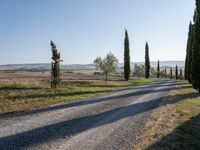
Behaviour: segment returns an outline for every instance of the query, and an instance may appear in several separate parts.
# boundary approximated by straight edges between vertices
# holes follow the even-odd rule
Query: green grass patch
[[[177,118],[176,125],[177,127],[175,131],[175,136],[176,134],[174,141],[178,149],[189,149],[187,150],[194,149],[200,149],[200,96],[197,92],[197,91],[193,89],[191,85],[190,85],[185,81],[181,81],[183,82],[178,82],[179,87],[180,85],[180,90],[178,90],[177,97],[179,100],[177,104],[178,120]]]
[[[135,79],[131,79],[128,81],[129,85],[139,85],[149,83],[160,80],[156,78],[144,79],[146,78],[133,78]]]
[[[136,78],[129,81],[110,81],[106,83],[103,81],[66,81],[62,83],[62,87],[56,90],[50,89],[50,84],[46,82],[25,82],[21,83],[17,82],[4,83],[0,83],[0,114],[5,114],[5,113],[29,110],[46,107],[50,106],[54,104],[69,102],[77,100],[84,99],[91,97],[104,92],[112,91],[125,88],[130,86],[139,85],[152,82],[158,79],[148,79]]]
[[[183,124],[182,123],[199,114],[200,112],[200,96],[197,92],[197,91],[193,89],[191,85],[190,85],[185,81],[181,81],[183,82],[178,82],[179,87],[180,85],[180,91],[179,89],[177,96],[178,94],[178,99],[180,99],[180,100],[177,104],[177,108],[178,112],[180,115],[179,120],[179,124]]]

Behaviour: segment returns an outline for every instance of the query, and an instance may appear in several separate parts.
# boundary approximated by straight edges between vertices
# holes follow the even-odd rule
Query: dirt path
[[[175,88],[175,81],[162,80],[153,83],[106,94],[90,99],[83,101],[52,107],[25,114],[19,114],[13,117],[12,116],[0,118],[0,149],[42,149],[65,149],[78,150],[93,149],[97,150],[99,149],[103,150],[118,149],[131,149],[136,137],[143,128],[146,121],[153,109],[155,109],[170,90]]]

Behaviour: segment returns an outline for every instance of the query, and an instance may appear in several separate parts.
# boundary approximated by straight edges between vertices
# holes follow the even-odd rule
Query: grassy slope
[[[28,82],[22,83],[0,83],[0,114],[4,114],[4,113],[20,111],[27,110],[33,110],[31,109],[46,107],[51,105],[60,103],[64,102],[68,102],[80,99],[85,99],[96,95],[96,94],[110,91],[125,88],[129,86],[135,85],[139,85],[155,81],[157,79],[147,79],[140,78],[136,79],[131,79],[130,81],[126,82],[125,81],[121,82],[110,82],[106,83],[103,81],[92,81],[88,82],[84,81],[80,81],[73,83],[63,83],[62,87],[56,91],[49,88],[49,84],[45,83],[36,83],[38,82],[32,83]]]
[[[178,81],[177,84],[179,88],[171,91],[159,108],[154,111],[145,128],[143,132],[134,146],[134,149],[145,149],[149,150],[162,149],[191,150],[200,150],[200,95],[185,81]]]

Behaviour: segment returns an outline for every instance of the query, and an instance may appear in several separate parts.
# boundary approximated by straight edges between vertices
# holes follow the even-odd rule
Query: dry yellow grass
[[[200,95],[185,81],[176,82],[180,88],[175,90],[171,91],[159,108],[154,111],[146,126],[144,130],[138,138],[137,143],[133,147],[134,150],[155,149],[179,149],[196,150],[200,149],[200,141],[199,143],[200,135]]]
[[[62,76],[63,79],[61,88],[56,90],[50,89],[50,84],[48,81],[49,74],[48,72],[44,74],[43,73],[21,72],[15,72],[17,73],[12,73],[7,77],[6,75],[10,73],[3,73],[5,74],[6,79],[2,81],[2,75],[0,75],[0,114],[2,114],[19,111],[25,111],[40,108],[47,107],[56,104],[68,102],[76,100],[84,99],[101,93],[119,89],[125,88],[129,86],[142,84],[150,82],[157,80],[155,79],[150,79],[148,80],[140,78],[138,79],[133,79],[128,82],[123,80],[119,78],[114,77],[114,80],[105,83],[105,81],[98,79],[93,75],[83,74],[67,74]]]

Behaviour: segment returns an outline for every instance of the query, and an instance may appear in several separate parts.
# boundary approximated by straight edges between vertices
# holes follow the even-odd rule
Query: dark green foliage
[[[175,74],[175,78],[178,79],[178,66],[176,64]]]
[[[147,42],[146,41],[145,50],[145,78],[147,78],[148,79],[150,75],[150,65],[149,52],[149,46]]]
[[[173,70],[171,66],[170,71],[170,79],[173,79]]]
[[[158,59],[157,70],[157,78],[160,78],[160,61]]]
[[[167,68],[165,66],[164,75],[166,79],[167,77]]]
[[[129,43],[129,39],[127,30],[125,30],[125,34],[124,45],[124,78],[125,80],[129,80],[131,71],[130,66],[130,52]]]
[[[61,79],[60,78],[61,73],[60,72],[60,62],[61,62],[60,58],[60,54],[57,49],[56,46],[53,41],[50,42],[52,53],[52,58],[53,62],[52,60],[51,73],[51,88],[55,88],[55,89],[59,86],[60,86]]]
[[[181,81],[183,78],[183,72],[181,67],[180,72],[180,74],[179,77]]]
[[[196,0],[196,11],[194,21],[195,21],[194,24],[194,30],[193,34],[194,38],[194,46],[192,54],[193,58],[192,56],[192,82],[193,88],[197,89],[199,92],[200,94],[200,0]]]
[[[191,80],[191,70],[192,54],[192,49],[194,44],[193,31],[194,26],[193,26],[191,22],[190,21],[189,30],[188,36],[187,47],[186,55],[185,64],[185,77],[189,82],[189,83],[193,82]]]

